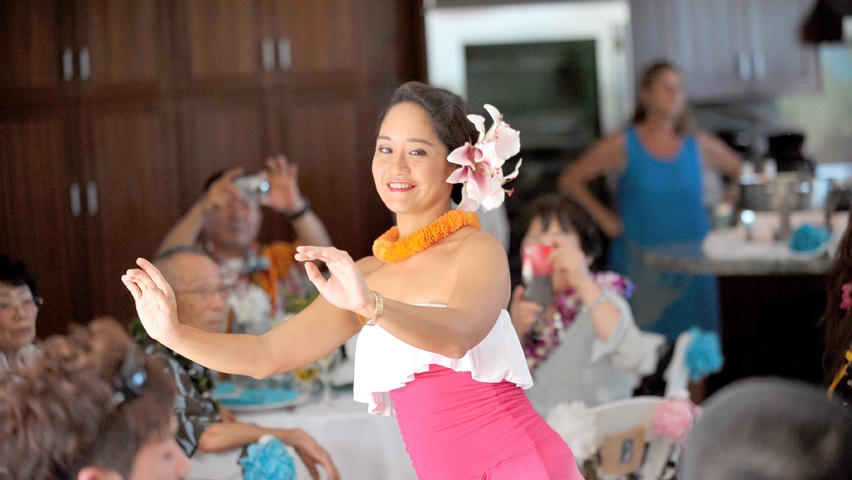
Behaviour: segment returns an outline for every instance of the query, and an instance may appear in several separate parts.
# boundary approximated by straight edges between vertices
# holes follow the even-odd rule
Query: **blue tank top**
[[[618,181],[616,192],[616,210],[624,225],[623,235],[638,246],[652,246],[674,242],[701,241],[709,231],[709,219],[703,205],[702,191],[702,171],[697,140],[693,135],[684,139],[679,153],[673,158],[660,158],[652,156],[642,144],[634,127],[626,131],[626,169]]]
[[[626,131],[626,169],[618,180],[615,192],[615,210],[624,224],[622,234],[611,242],[609,253],[609,268],[632,279],[636,285],[636,292],[630,302],[637,323],[641,328],[663,333],[674,339],[678,334],[693,324],[712,331],[718,329],[718,295],[715,277],[682,275],[668,272],[658,272],[644,267],[641,260],[642,251],[647,248],[673,243],[700,243],[709,231],[710,221],[703,202],[702,171],[698,143],[695,135],[685,138],[677,155],[671,158],[659,158],[651,155],[642,144],[634,127]]]

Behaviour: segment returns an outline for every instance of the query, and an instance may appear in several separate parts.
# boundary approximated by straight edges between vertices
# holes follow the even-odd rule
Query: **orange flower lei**
[[[402,238],[399,237],[398,227],[394,226],[374,241],[373,248],[373,254],[383,262],[390,263],[402,261],[423,250],[454,232],[465,226],[481,227],[480,221],[476,213],[458,210],[451,210],[437,219],[432,223]]]

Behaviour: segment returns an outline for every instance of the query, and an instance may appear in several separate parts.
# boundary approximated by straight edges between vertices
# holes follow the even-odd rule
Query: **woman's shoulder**
[[[605,167],[622,164],[624,160],[624,153],[626,142],[626,133],[622,129],[599,140],[580,157],[578,161],[585,161],[591,164]]]
[[[472,251],[477,251],[482,250],[490,253],[498,250],[505,254],[505,248],[498,238],[490,233],[471,227],[460,230],[459,243],[457,250],[460,253],[466,254]]]
[[[618,130],[604,137],[597,142],[598,147],[603,148],[616,148],[620,149],[624,147],[627,137],[628,128],[622,130]]]
[[[367,275],[378,269],[384,263],[374,255],[369,255],[358,260],[356,264],[361,271],[363,275]]]

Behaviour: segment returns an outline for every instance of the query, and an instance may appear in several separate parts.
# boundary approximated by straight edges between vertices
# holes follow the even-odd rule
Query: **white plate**
[[[271,410],[296,406],[306,402],[311,397],[308,395],[300,392],[299,396],[292,400],[287,401],[259,404],[245,404],[229,405],[222,403],[223,406],[229,410],[236,413],[247,412],[251,412]]]
[[[311,398],[307,393],[291,391],[298,394],[295,397],[279,401],[252,403],[228,403],[228,400],[238,398],[246,392],[269,390],[271,389],[249,389],[231,384],[222,385],[222,389],[225,393],[214,394],[213,398],[217,400],[226,408],[234,412],[244,412],[269,410],[283,408],[298,405]]]
[[[825,254],[828,248],[828,243],[830,242],[826,242],[816,249],[808,251],[799,251],[790,249],[789,254],[792,259],[807,261],[816,259]]]

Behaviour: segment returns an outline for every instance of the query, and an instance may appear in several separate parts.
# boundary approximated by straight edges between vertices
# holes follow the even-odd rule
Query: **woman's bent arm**
[[[245,375],[262,378],[276,372],[290,370],[314,361],[332,351],[357,332],[360,326],[352,313],[332,306],[320,297],[300,313],[266,333],[258,336],[242,334],[213,333],[179,323],[173,291],[157,268],[144,259],[136,261],[141,268],[129,270],[122,280],[135,299],[138,314],[150,336],[176,352],[207,367],[220,372]]]
[[[602,175],[607,175],[624,168],[626,163],[624,149],[624,133],[618,133],[603,140],[594,145],[585,153],[573,162],[563,171],[558,180],[559,189],[568,193],[580,204],[587,209],[592,217],[606,235],[612,238],[621,234],[622,222],[614,212],[602,204],[588,188],[588,182]]]

